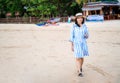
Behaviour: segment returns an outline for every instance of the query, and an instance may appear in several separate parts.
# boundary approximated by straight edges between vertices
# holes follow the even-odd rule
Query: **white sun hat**
[[[83,14],[82,13],[78,13],[74,16],[82,16]]]

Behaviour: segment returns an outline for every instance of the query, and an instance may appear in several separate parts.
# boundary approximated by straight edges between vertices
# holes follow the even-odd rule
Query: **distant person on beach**
[[[71,23],[71,17],[68,17],[68,23]]]
[[[84,18],[82,14],[83,13],[77,13],[76,15],[75,22],[72,27],[71,30],[70,35],[71,49],[74,53],[74,55],[76,59],[76,63],[78,71],[78,76],[81,76],[82,77],[83,75],[82,70],[83,72],[82,68],[84,60],[84,56],[89,56],[87,44],[86,39],[88,38],[89,34],[88,33],[88,29],[86,25],[84,23]]]

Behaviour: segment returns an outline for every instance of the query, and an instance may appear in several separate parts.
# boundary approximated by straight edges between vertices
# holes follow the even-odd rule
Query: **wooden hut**
[[[105,20],[118,19],[120,19],[120,2],[89,2],[91,3],[84,4],[82,9],[83,11],[83,15],[87,16],[90,15],[103,15]]]

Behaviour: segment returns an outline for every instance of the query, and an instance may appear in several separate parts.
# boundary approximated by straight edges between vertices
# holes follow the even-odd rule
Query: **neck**
[[[80,28],[82,25],[83,24],[79,24]]]

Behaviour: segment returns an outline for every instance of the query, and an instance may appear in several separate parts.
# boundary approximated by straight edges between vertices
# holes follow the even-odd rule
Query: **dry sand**
[[[59,26],[55,26],[41,27],[37,26],[34,24],[0,24],[0,83],[120,83],[120,24],[120,20],[116,20],[116,21],[92,22],[88,22],[86,23],[89,29],[90,37],[88,40],[88,44],[90,56],[89,57],[85,57],[85,60],[83,68],[84,77],[78,77],[77,74],[74,56],[70,48],[69,35],[70,37],[70,28],[72,25],[72,23],[68,24],[69,23],[59,23]]]

